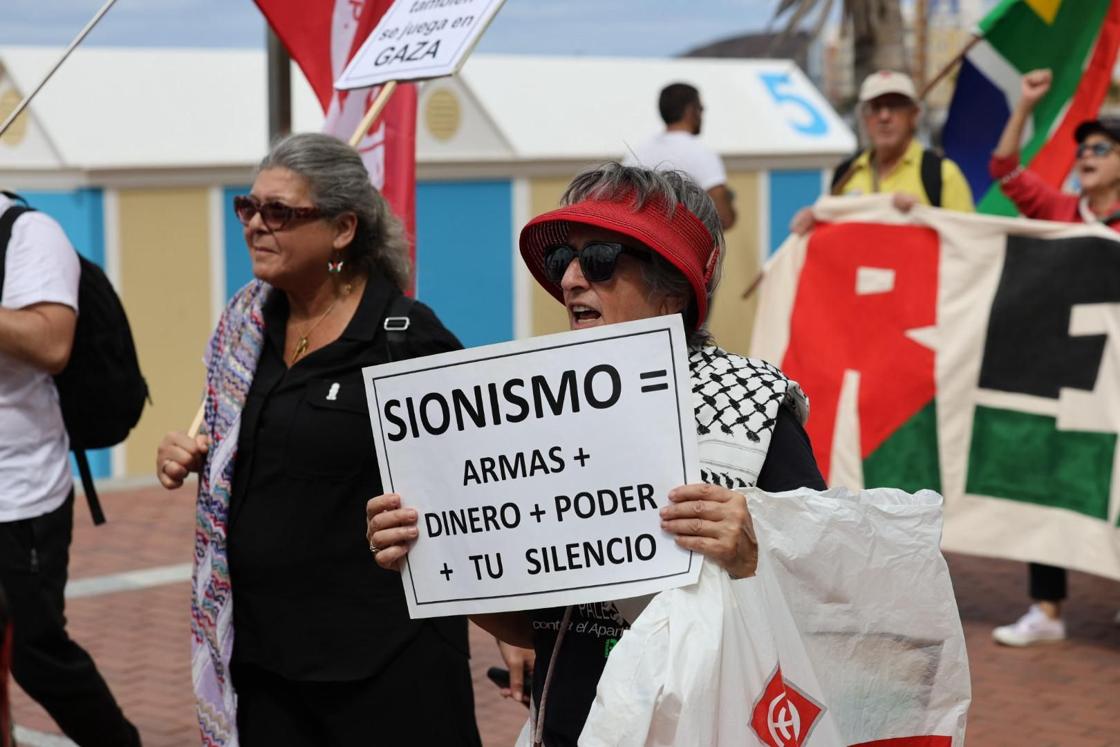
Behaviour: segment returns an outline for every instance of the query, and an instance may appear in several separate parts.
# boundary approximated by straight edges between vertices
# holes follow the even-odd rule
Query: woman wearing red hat
[[[675,313],[682,313],[689,336],[689,356],[703,483],[679,486],[661,499],[661,526],[681,547],[702,553],[737,579],[755,574],[757,547],[742,489],[755,485],[772,493],[802,487],[825,489],[803,426],[808,404],[797,386],[766,362],[744,358],[715,347],[705,324],[719,277],[724,244],[719,219],[712,201],[701,188],[680,172],[660,172],[610,163],[577,176],[569,186],[558,209],[534,218],[520,233],[521,255],[537,281],[566,307],[572,330]],[[534,648],[541,663],[554,659],[552,667],[538,666],[534,672],[533,699],[539,707],[549,667],[552,671],[543,719],[538,721],[537,735],[549,746],[575,745],[589,711],[607,656],[635,614],[626,614],[613,602],[481,616],[472,619],[507,643]],[[367,506],[367,534],[379,565],[397,569],[417,535],[417,512],[407,507],[397,494],[374,497]]]

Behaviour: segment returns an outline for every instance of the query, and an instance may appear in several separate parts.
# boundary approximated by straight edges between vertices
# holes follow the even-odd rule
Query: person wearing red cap
[[[1047,68],[1027,72],[1021,83],[1021,96],[1006,125],[989,164],[990,175],[999,182],[1004,193],[1026,218],[1068,222],[1101,223],[1120,232],[1120,121],[1113,119],[1086,120],[1079,124],[1074,134],[1077,145],[1076,173],[1081,187],[1080,194],[1070,194],[1055,188],[1021,164],[1019,149],[1026,123],[1035,107],[1050,89],[1053,74]],[[1064,568],[1031,562],[1029,566],[1029,594],[1033,601],[1027,612],[1013,623],[995,628],[992,637],[999,643],[1011,646],[1026,646],[1065,639],[1066,632],[1060,608],[1067,594],[1067,574]],[[1120,625],[1120,613],[1115,620]]]
[[[719,219],[710,197],[686,175],[609,163],[578,175],[569,186],[559,208],[530,220],[520,235],[520,252],[534,278],[566,308],[572,330],[676,313],[682,314],[688,334],[690,368],[703,483],[680,486],[661,498],[661,526],[682,547],[703,554],[737,579],[755,574],[758,550],[742,490],[754,485],[772,493],[802,487],[823,490],[825,486],[803,427],[809,405],[797,385],[768,363],[735,355],[715,346],[705,326],[719,278],[724,245]],[[554,664],[534,669],[533,700],[540,707],[548,679],[548,697],[536,730],[546,746],[575,746],[591,706],[608,654],[643,606],[611,602],[471,618],[504,642],[536,649],[537,660]],[[367,538],[381,567],[399,569],[412,541],[418,537],[417,514],[399,495],[389,494],[373,497],[367,505]]]

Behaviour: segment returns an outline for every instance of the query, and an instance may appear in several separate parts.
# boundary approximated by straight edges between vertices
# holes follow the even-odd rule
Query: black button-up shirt
[[[229,530],[229,559],[234,601],[235,662],[251,663],[293,680],[353,680],[372,676],[417,633],[422,623],[409,620],[399,574],[381,570],[371,558],[365,534],[365,503],[382,492],[361,368],[391,360],[382,321],[399,292],[387,279],[371,276],[354,316],[338,340],[308,354],[289,369],[283,359],[289,307],[285,294],[274,291],[264,306],[265,342],[242,415],[231,500]],[[413,304],[402,357],[412,358],[462,347],[423,303]],[[465,650],[465,626],[461,619],[444,622],[446,637]]]

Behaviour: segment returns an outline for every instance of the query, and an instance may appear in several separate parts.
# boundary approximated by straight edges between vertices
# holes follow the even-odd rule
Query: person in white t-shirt
[[[709,194],[715,205],[723,230],[728,230],[734,225],[737,216],[734,206],[734,194],[727,186],[726,172],[720,157],[701,143],[698,137],[702,128],[703,107],[698,89],[686,83],[673,83],[662,89],[659,99],[659,112],[667,127],[664,131],[626,155],[622,164],[629,166],[642,166],[656,170],[678,170],[684,172]]]
[[[77,321],[80,266],[78,256],[58,223],[42,212],[26,212],[15,219],[5,255],[3,281],[0,291],[0,583],[7,598],[13,635],[11,664],[14,680],[53,717],[65,734],[81,746],[98,745],[124,747],[140,744],[138,731],[124,716],[88,653],[68,637],[65,627],[64,598],[73,516],[73,487],[68,458],[69,444],[52,375],[62,371],[69,359]],[[7,193],[0,195],[0,217],[16,205]]]

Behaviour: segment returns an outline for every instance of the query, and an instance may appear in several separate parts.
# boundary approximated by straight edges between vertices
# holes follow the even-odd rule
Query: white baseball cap
[[[900,94],[915,102],[917,98],[915,87],[911,78],[903,73],[887,70],[881,70],[871,74],[866,78],[861,86],[859,94],[859,103],[865,103],[885,94]]]

